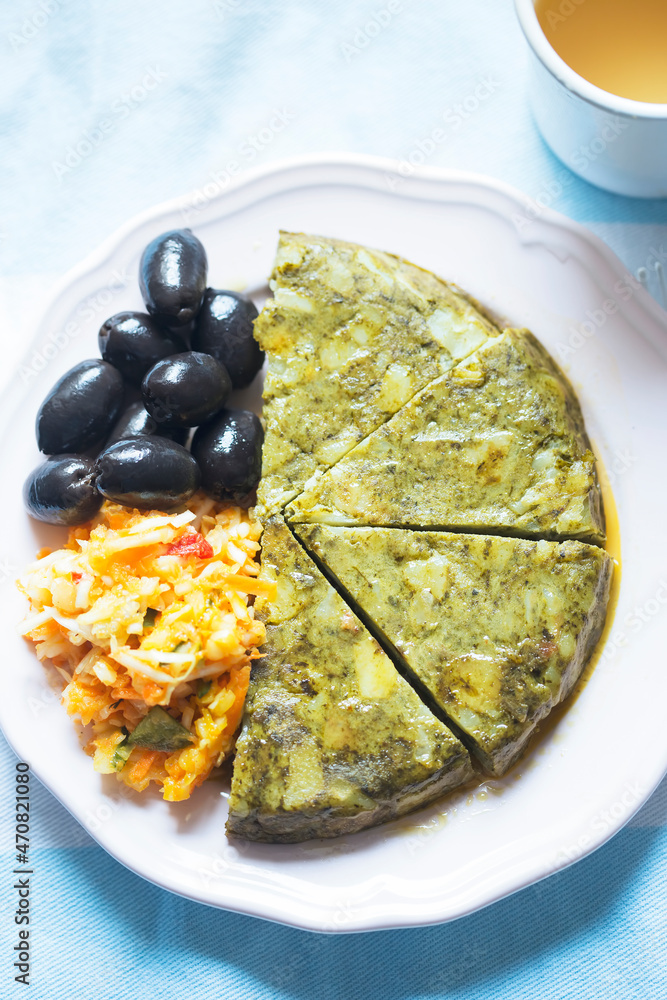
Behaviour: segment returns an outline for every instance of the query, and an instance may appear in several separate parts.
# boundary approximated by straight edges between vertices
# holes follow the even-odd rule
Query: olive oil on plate
[[[535,0],[536,13],[543,32],[556,53],[580,76],[608,93],[642,102],[667,103],[667,0]]]

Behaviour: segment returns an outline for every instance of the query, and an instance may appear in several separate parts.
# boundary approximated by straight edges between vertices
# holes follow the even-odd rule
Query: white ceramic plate
[[[220,191],[216,185],[134,219],[64,280],[2,405],[2,559],[15,570],[30,561],[40,545],[58,543],[61,532],[30,522],[23,510],[18,485],[39,460],[32,427],[39,403],[58,376],[78,361],[97,354],[96,332],[108,314],[141,306],[136,277],[140,253],[151,237],[168,228],[190,225],[208,248],[211,282],[222,287],[243,285],[259,297],[269,275],[279,227],[335,236],[396,252],[461,284],[507,321],[532,328],[568,372],[580,395],[590,434],[610,476],[618,508],[623,555],[622,583],[614,624],[597,668],[576,700],[511,776],[454,796],[401,821],[343,839],[288,846],[230,844],[225,837],[226,793],[221,783],[207,783],[186,803],[168,805],[156,794],[127,794],[115,779],[97,776],[43,669],[14,628],[25,608],[10,579],[2,586],[4,629],[0,721],[15,751],[107,851],[132,870],[163,887],[205,903],[316,930],[345,931],[424,924],[459,917],[550,874],[599,846],[624,824],[649,795],[667,769],[667,688],[662,621],[667,595],[665,514],[667,437],[667,317],[600,241],[574,223],[545,210],[540,216],[516,191],[476,176],[430,170],[396,174],[393,163],[358,157],[327,157],[279,165]]]

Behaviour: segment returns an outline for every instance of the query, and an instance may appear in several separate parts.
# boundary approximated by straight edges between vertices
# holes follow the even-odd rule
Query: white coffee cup
[[[547,40],[538,21],[533,0],[514,0],[518,18],[530,47],[529,98],[536,122],[547,144],[568,167],[587,181],[618,194],[648,198],[667,198],[667,104],[636,101],[611,94],[592,84],[575,72],[555,51]],[[567,0],[572,6],[583,0]]]

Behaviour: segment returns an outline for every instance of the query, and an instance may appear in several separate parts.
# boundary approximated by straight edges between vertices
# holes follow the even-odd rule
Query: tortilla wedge
[[[262,574],[277,583],[276,600],[258,599],[255,606],[268,628],[263,657],[254,663],[243,724],[237,745],[229,807],[228,833],[251,840],[286,842],[341,835],[381,823],[425,804],[472,777],[471,761],[463,745],[423,704],[354,613],[347,606],[298,543],[279,516],[268,523],[263,536]]]
[[[405,404],[420,388],[452,367],[499,331],[463,292],[430,273],[398,257],[335,239],[281,232],[271,285],[274,295],[255,322],[255,337],[268,356],[263,413],[266,431],[261,482],[258,493],[258,514],[264,518],[278,511],[301,490],[312,474],[330,467]]]
[[[309,549],[383,645],[399,662],[429,703],[447,718],[486,771],[501,776],[518,758],[538,723],[572,690],[604,627],[614,562],[601,548],[572,540],[561,542],[409,530],[298,525],[297,535]]]
[[[486,343],[452,370],[427,386],[331,469],[313,479],[287,509],[288,520],[295,523],[413,527],[488,532],[553,539],[573,537],[599,544],[605,539],[604,512],[594,459],[578,401],[568,381],[536,338],[527,331],[509,329]]]

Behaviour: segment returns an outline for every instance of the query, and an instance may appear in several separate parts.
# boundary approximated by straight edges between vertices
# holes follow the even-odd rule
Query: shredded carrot
[[[230,681],[228,687],[234,692],[234,702],[231,708],[227,710],[227,724],[224,731],[225,734],[230,736],[234,734],[240,723],[250,678],[250,666],[247,665],[230,671]]]
[[[139,758],[130,768],[129,777],[132,782],[140,783],[145,778],[153,764],[160,755],[160,751],[144,750]]]
[[[140,696],[132,687],[121,689],[113,688],[111,692],[111,697],[113,702],[125,700],[140,700]]]
[[[271,600],[275,599],[276,589],[276,583],[273,581],[251,577],[232,574],[227,577],[225,581],[226,586],[232,587],[236,590],[246,594],[262,595]]]
[[[152,681],[147,681],[144,686],[142,692],[142,697],[146,704],[151,706],[159,704],[165,699],[165,686]]]

